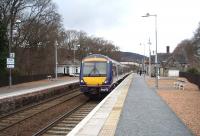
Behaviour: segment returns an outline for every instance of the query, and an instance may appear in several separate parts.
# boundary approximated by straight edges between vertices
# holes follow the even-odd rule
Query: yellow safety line
[[[114,106],[112,110],[103,127],[98,135],[101,136],[114,136],[115,132],[120,116],[124,103],[126,97],[131,83],[132,81],[133,76],[129,76],[127,79],[127,80],[124,85],[121,86],[121,88],[119,88],[121,92],[118,97],[117,100],[117,101]]]

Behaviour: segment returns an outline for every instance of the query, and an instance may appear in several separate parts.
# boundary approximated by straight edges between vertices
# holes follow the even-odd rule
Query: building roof
[[[59,62],[58,65],[80,65],[81,62],[79,60],[75,59],[75,64],[73,60],[64,60],[63,62]]]
[[[173,54],[171,53],[159,53],[157,54],[158,64],[161,64],[163,62],[167,62],[168,58]],[[151,58],[151,63],[155,63],[155,55],[152,55]]]
[[[183,54],[176,55],[176,56],[172,53],[158,53],[158,64],[162,66],[163,67],[177,67],[179,65],[183,65],[188,64],[188,62]],[[151,57],[152,64],[155,64],[155,55]]]

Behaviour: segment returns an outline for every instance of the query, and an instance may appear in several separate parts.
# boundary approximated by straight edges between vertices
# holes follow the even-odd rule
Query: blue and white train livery
[[[100,95],[103,93],[107,92],[107,93],[111,91],[110,87],[111,88],[114,85],[121,79],[125,77],[128,73],[130,69],[128,66],[123,65],[120,63],[106,56],[99,54],[92,54],[94,55],[90,55],[84,58],[81,63],[80,74],[80,83],[81,91],[85,93],[88,96],[96,95]]]

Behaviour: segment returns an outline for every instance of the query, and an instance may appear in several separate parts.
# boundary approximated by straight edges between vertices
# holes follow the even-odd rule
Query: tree
[[[33,6],[30,7],[30,11],[29,15],[27,15],[23,16],[24,20],[26,20],[24,24],[21,27],[20,33],[21,33],[18,40],[19,40],[18,44],[16,44],[16,48],[19,48],[25,52],[27,52],[25,57],[20,55],[20,53],[18,57],[16,53],[16,58],[18,58],[18,63],[19,64],[23,62],[25,66],[22,65],[17,65],[20,67],[17,69],[24,69],[26,75],[45,74],[49,74],[54,72],[54,62],[55,64],[54,57],[54,49],[55,41],[58,39],[60,30],[62,26],[61,27],[60,20],[60,16],[57,12],[55,8],[55,5],[51,3],[51,0],[46,0],[42,1],[35,1],[35,7]],[[37,11],[39,12],[34,12]]]
[[[16,55],[16,66],[15,70],[22,74],[26,74],[30,75],[35,73],[40,74],[38,73],[43,73],[41,66],[44,64],[49,64],[44,68],[48,68],[47,72],[53,71],[53,67],[48,65],[53,65],[54,45],[55,41],[58,37],[58,34],[62,26],[61,25],[60,16],[57,12],[55,6],[52,2],[52,0],[41,0],[43,1],[37,0],[3,0],[0,4],[0,16],[1,26],[5,26],[4,27],[6,31],[1,37],[5,37],[3,38],[7,40],[0,40],[1,49],[4,49],[2,53],[4,54],[1,60],[0,64],[4,64],[0,69],[5,69],[5,60],[8,55],[8,36],[6,35],[9,30],[13,30],[15,26],[16,19],[20,19],[22,23],[21,24],[18,29],[18,33],[13,37],[12,47],[12,51],[15,51]],[[11,33],[14,31],[10,31],[10,35],[14,35]]]
[[[185,61],[189,63],[189,67],[192,68],[194,68],[199,69],[200,65],[200,59],[197,55],[197,50],[200,46],[200,22],[199,25],[195,32],[193,37],[190,39],[183,40],[182,42],[178,44],[173,53],[173,56],[174,60],[179,58],[184,59],[185,59]]]
[[[8,47],[7,45],[8,43],[6,35],[6,29],[5,24],[4,26],[2,22],[0,22],[0,75],[2,75],[6,74],[6,57],[8,56],[7,52],[8,54]]]
[[[20,0],[2,0],[0,4],[0,50],[1,48],[0,57],[0,74],[5,74],[6,70],[6,58],[8,57],[8,30],[12,30],[14,23],[16,17],[18,13],[21,9],[20,10],[20,6],[24,4],[24,2]],[[9,35],[12,35],[12,31],[9,31],[10,32]]]
[[[55,60],[54,62],[55,54],[54,52],[55,48],[55,41],[58,41],[58,62],[61,63],[68,59],[73,59],[73,49],[75,45],[80,45],[80,48],[76,52],[76,59],[81,59],[90,53],[94,53],[103,54],[108,56],[114,59],[119,59],[119,48],[115,46],[112,42],[105,40],[102,38],[92,36],[88,36],[85,32],[81,31],[71,30],[66,30],[62,27],[60,16],[57,12],[55,4],[50,0],[2,0],[0,4],[0,50],[1,48],[0,57],[0,68],[6,71],[5,63],[8,56],[8,33],[9,31],[11,36],[12,41],[11,44],[12,52],[14,51],[16,55],[15,66],[14,72],[23,75],[52,74],[54,71]],[[16,22],[17,18],[21,20],[21,24],[16,27],[15,22]],[[16,28],[18,33],[13,34],[13,31],[8,30],[13,30]]]

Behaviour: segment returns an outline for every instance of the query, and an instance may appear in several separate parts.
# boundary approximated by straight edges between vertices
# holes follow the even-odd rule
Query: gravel
[[[174,88],[174,81],[175,83],[176,79],[160,79],[159,82],[159,88],[157,93],[161,96],[161,97],[169,106],[184,123],[193,133],[194,135],[199,136],[200,136],[200,91],[198,87],[194,84],[191,83],[184,78],[181,78],[181,79],[186,81],[184,90],[179,90]],[[154,86],[155,82],[154,84],[155,79],[149,78],[147,78],[147,82],[150,87]]]

